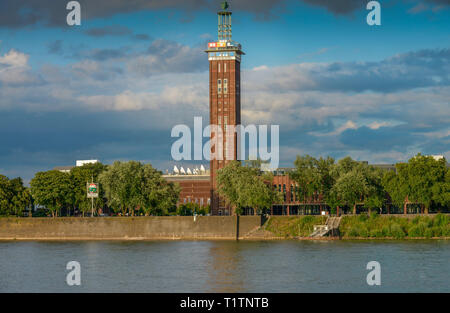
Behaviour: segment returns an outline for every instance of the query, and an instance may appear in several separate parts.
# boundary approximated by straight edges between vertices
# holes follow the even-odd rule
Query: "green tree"
[[[425,213],[427,214],[434,198],[436,198],[436,194],[433,194],[433,189],[436,193],[436,186],[441,186],[441,183],[446,181],[445,180],[447,170],[446,165],[446,161],[444,158],[437,160],[430,156],[424,156],[419,154],[408,161],[408,176],[409,192],[408,196],[410,200],[423,204],[425,208]]]
[[[99,179],[104,191],[109,206],[123,214],[127,211],[133,215],[135,209],[142,208],[146,215],[152,214],[155,215],[167,215],[171,210],[175,211],[178,200],[180,190],[179,186],[164,180],[160,172],[155,169],[149,164],[144,164],[135,161],[123,162],[116,161],[100,174]]]
[[[51,212],[53,217],[57,216],[60,209],[68,206],[72,207],[74,202],[73,199],[73,187],[70,174],[55,170],[44,172],[38,172],[30,182],[31,188],[31,193],[37,204],[42,205],[49,209]]]
[[[12,213],[17,216],[21,216],[26,208],[30,206],[32,202],[30,190],[23,186],[23,182],[21,178],[9,179],[9,183],[11,190],[12,195],[11,204]]]
[[[356,213],[356,207],[357,203],[361,201],[367,193],[368,187],[366,180],[362,172],[357,170],[356,168],[351,171],[341,175],[336,181],[335,185],[333,187],[333,192],[338,195],[341,200],[347,204],[353,206],[354,213]]]
[[[438,204],[443,207],[447,207],[450,206],[450,169],[448,168],[446,169],[445,178],[441,181],[439,181],[434,184],[432,188],[433,200],[434,201]]]
[[[237,161],[232,161],[223,168],[219,170],[217,176],[218,192],[221,197],[225,200],[227,204],[233,208],[236,214],[242,214],[243,208],[253,208],[255,213],[259,213],[266,208],[270,208],[273,203],[280,200],[280,196],[278,192],[272,188],[272,181],[273,177],[268,174],[261,175],[260,171],[257,167],[249,166],[242,166],[241,162]]]
[[[385,190],[388,194],[393,204],[398,207],[403,207],[404,203],[409,191],[408,180],[408,165],[405,163],[396,163],[396,171],[387,171],[384,175],[382,179],[382,184]]]
[[[11,205],[11,200],[13,196],[12,189],[11,191],[9,179],[6,176],[0,175],[0,214],[3,215],[9,215],[11,211],[12,203]]]
[[[313,197],[316,191],[320,189],[320,179],[318,174],[317,165],[317,160],[309,155],[303,156],[298,156],[294,162],[295,169],[289,174],[291,178],[298,184],[298,198],[308,202],[308,198]]]
[[[73,189],[74,204],[73,209],[77,208],[84,214],[91,211],[92,204],[92,200],[87,197],[87,183],[92,182],[92,178],[96,182],[98,182],[99,175],[106,169],[106,166],[101,163],[96,163],[94,164],[86,164],[80,167],[74,167],[70,172]],[[99,197],[94,199],[94,209],[103,207],[104,203],[104,194],[103,189],[100,184],[98,189]]]

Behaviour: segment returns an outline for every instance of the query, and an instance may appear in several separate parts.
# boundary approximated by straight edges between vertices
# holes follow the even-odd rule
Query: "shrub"
[[[432,228],[433,236],[436,237],[441,237],[443,232],[443,229],[441,227],[435,226]]]
[[[383,237],[384,235],[383,236],[383,231],[379,229],[372,229],[370,232],[370,237],[379,238]]]
[[[362,226],[360,229],[360,237],[364,237],[365,238],[369,237],[369,231],[366,226]]]
[[[360,233],[360,230],[358,226],[352,226],[352,227],[349,232],[348,235],[351,237],[358,237]]]
[[[427,228],[427,224],[423,222],[419,222],[416,226],[413,226],[409,229],[408,234],[409,237],[422,237],[425,235],[425,231]]]
[[[365,222],[368,218],[368,217],[367,213],[362,213],[358,216],[358,220],[361,222]]]
[[[424,233],[424,236],[427,238],[432,238],[433,236],[433,229],[431,228],[427,228]]]
[[[392,224],[390,229],[391,233],[392,236],[397,239],[401,239],[405,237],[405,233],[399,224],[395,223],[393,224]]]
[[[433,223],[434,226],[441,226],[439,227],[445,226],[450,223],[450,218],[447,216],[441,213],[440,213],[435,216]]]
[[[445,237],[450,237],[450,225],[447,224],[443,229],[442,227],[442,235]]]
[[[408,231],[408,236],[411,237],[421,237],[422,235],[422,234],[419,227],[416,225],[417,226],[412,226]]]
[[[315,218],[313,216],[307,215],[309,216],[303,216],[305,217],[301,218],[301,223],[304,224],[308,224],[314,222]]]

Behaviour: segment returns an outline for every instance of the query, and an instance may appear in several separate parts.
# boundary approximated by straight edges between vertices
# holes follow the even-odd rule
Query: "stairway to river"
[[[339,227],[341,219],[341,217],[328,217],[325,225],[318,225],[314,226],[314,230],[313,233],[311,233],[310,237],[314,237],[314,238],[327,236],[327,235],[335,237],[334,236],[339,236]]]

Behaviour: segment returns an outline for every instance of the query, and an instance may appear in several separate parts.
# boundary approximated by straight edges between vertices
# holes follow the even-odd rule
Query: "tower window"
[[[227,65],[228,64],[224,63],[224,71],[226,74],[227,70]]]
[[[221,93],[222,91],[222,83],[221,79],[218,79],[218,93]]]
[[[221,65],[222,64],[218,63],[218,70],[219,74],[221,70]]]
[[[224,93],[227,93],[228,87],[228,80],[226,79],[224,79],[224,88],[223,86]]]

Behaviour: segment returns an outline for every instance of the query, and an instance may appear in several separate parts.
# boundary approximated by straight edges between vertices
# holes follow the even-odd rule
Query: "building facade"
[[[209,66],[209,95],[210,123],[213,127],[211,133],[210,189],[211,209],[211,214],[216,215],[229,215],[233,213],[218,196],[216,179],[218,170],[222,168],[229,162],[233,160],[237,160],[237,136],[234,132],[227,136],[227,130],[234,129],[229,126],[241,125],[241,96],[240,92],[241,82],[241,75],[240,71],[242,54],[244,55],[240,44],[232,40],[232,12],[228,10],[228,3],[224,2],[221,9],[218,13],[218,41],[208,43],[208,48],[205,52],[208,54]]]

